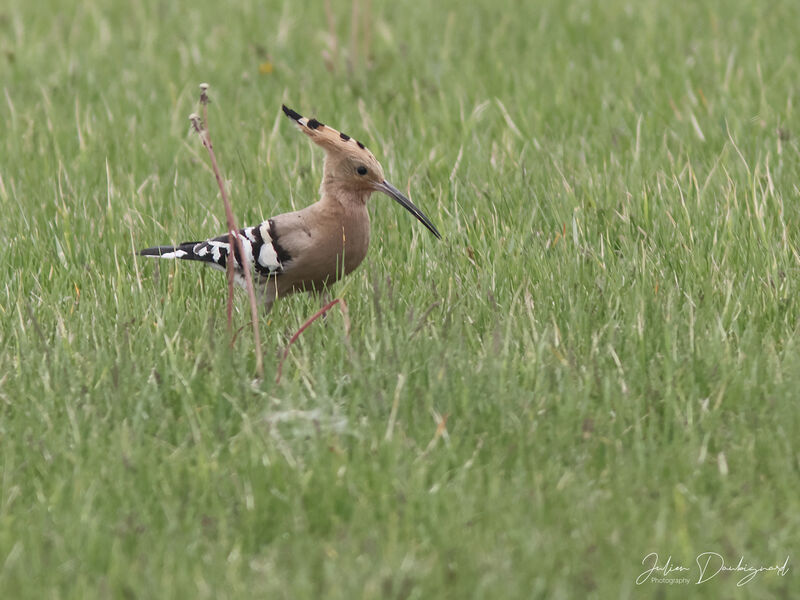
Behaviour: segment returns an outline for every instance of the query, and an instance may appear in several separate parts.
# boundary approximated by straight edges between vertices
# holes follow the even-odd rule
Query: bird
[[[386,180],[381,164],[363,143],[313,118],[308,119],[282,104],[282,111],[312,142],[324,149],[325,155],[319,200],[299,210],[276,215],[257,225],[242,228],[238,232],[242,250],[251,269],[267,313],[277,298],[296,292],[309,292],[325,294],[328,286],[354,271],[366,256],[370,239],[370,220],[366,204],[373,192],[383,192],[416,217],[438,240],[442,236],[429,218],[401,192]],[[198,261],[224,272],[230,254],[229,235],[225,234],[205,240],[147,248],[139,251],[139,256]],[[241,257],[236,246],[234,252],[234,280],[244,288],[245,280]]]

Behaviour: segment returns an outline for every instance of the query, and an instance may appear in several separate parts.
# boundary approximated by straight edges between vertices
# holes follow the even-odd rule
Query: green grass
[[[325,68],[326,20],[321,3],[243,0],[226,9],[217,2],[36,2],[11,0],[0,7],[0,593],[1,598],[685,598],[789,598],[798,587],[800,552],[799,282],[800,169],[798,104],[800,4],[795,1],[637,2],[375,1],[371,57],[349,70],[350,9],[334,2],[341,50],[333,72]],[[224,216],[204,150],[188,131],[200,81],[211,83],[210,126],[240,224],[309,204],[316,197],[323,157],[280,114],[281,101],[359,138],[375,152],[395,186],[406,189],[444,234],[441,243],[385,196],[372,199],[373,244],[362,268],[332,290],[349,305],[349,341],[339,312],[309,329],[292,349],[280,384],[274,384],[278,352],[318,304],[302,295],[280,300],[262,326],[266,379],[255,382],[252,336],[242,330],[231,362],[225,323],[225,277],[192,264],[158,264],[133,257],[133,249],[221,233]],[[635,585],[649,551],[689,566],[706,550],[761,566],[790,559],[787,576],[764,573],[740,589],[733,574],[691,586]],[[237,295],[236,328],[247,325],[246,296]],[[438,416],[447,416],[447,436],[434,441]]]

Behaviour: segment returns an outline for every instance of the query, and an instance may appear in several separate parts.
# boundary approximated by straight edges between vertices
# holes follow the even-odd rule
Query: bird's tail
[[[168,259],[204,260],[195,254],[194,249],[198,242],[186,242],[176,246],[158,246],[144,249],[137,252],[141,256],[149,256]]]
[[[291,259],[285,251],[271,235],[272,227],[271,220],[256,226],[240,229],[238,236],[248,264],[252,264],[258,273],[264,276],[269,276],[283,271],[282,261]],[[139,255],[160,258],[190,260],[203,262],[214,268],[225,270],[230,251],[229,234],[225,234],[202,242],[184,242],[176,246],[157,246],[139,251]],[[243,261],[235,244],[233,253],[235,269],[241,270]]]

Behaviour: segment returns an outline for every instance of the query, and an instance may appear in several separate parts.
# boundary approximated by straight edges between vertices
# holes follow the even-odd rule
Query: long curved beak
[[[441,235],[433,224],[426,215],[396,188],[385,180],[376,186],[376,189],[388,195],[401,205],[425,225],[428,230],[432,232],[437,239],[441,239]]]

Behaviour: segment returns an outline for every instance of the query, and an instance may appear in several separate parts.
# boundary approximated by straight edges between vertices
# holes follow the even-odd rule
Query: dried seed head
[[[209,86],[207,83],[200,83],[199,87],[201,91],[200,98],[200,103],[205,106],[209,103],[209,99],[207,93]]]
[[[199,134],[202,130],[200,120],[200,116],[195,113],[189,114],[189,119],[195,131]]]

